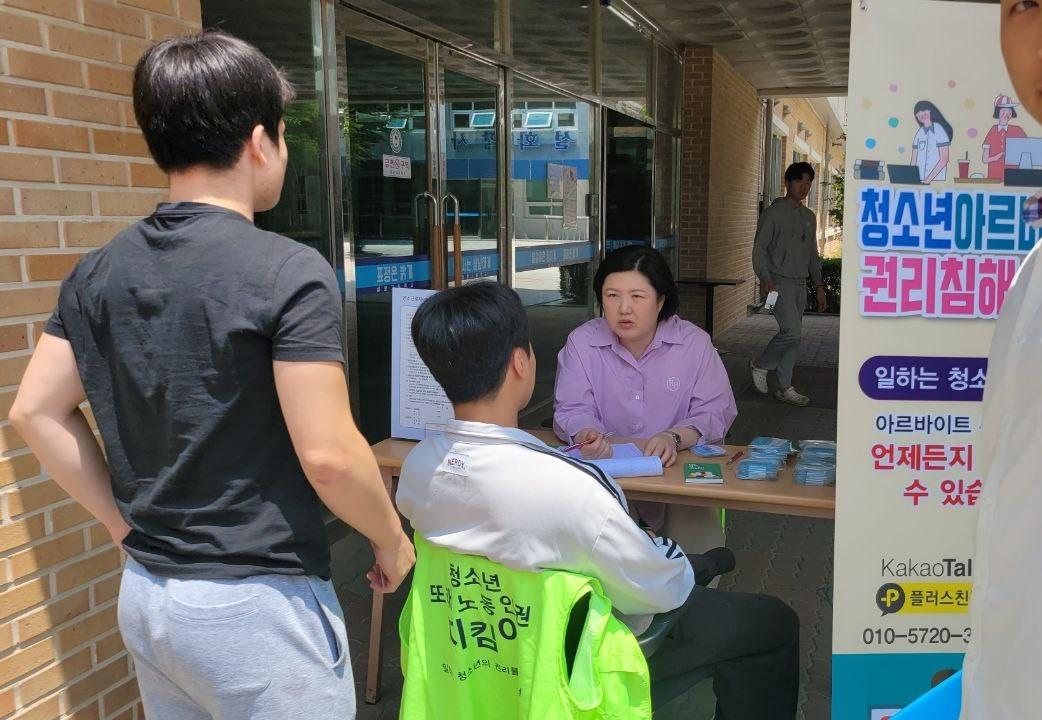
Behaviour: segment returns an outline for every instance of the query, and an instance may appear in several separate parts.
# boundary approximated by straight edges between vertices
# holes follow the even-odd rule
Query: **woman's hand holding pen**
[[[612,456],[612,446],[608,439],[610,434],[603,433],[591,428],[586,428],[579,431],[573,438],[573,442],[577,444],[583,443],[579,449],[584,459],[591,460],[609,458]]]

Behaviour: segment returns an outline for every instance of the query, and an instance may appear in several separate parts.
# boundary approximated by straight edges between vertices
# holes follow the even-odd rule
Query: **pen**
[[[732,464],[741,457],[744,453],[744,451],[738,451],[730,458],[726,464],[728,465]]]
[[[570,445],[562,449],[561,452],[567,452],[584,447],[596,441],[599,438],[591,438],[584,441]],[[599,436],[605,438],[611,437],[615,433],[609,432]]]

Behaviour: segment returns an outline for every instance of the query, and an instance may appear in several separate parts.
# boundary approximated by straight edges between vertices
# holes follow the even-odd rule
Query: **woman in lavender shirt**
[[[583,448],[584,457],[592,459],[611,456],[611,443],[634,442],[648,455],[658,455],[666,467],[676,462],[677,453],[701,441],[709,443],[723,441],[737,411],[726,370],[707,333],[677,316],[680,295],[664,258],[650,246],[627,246],[609,254],[597,271],[593,286],[604,316],[589,321],[572,332],[559,354],[555,393],[554,431],[563,441],[595,440]],[[656,532],[664,526],[665,506],[659,503],[637,502],[632,504],[646,524]]]

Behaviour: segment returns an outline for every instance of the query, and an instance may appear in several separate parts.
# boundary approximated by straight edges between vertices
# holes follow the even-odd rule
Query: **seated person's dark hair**
[[[496,282],[484,281],[442,291],[426,300],[414,315],[411,327],[413,341],[421,358],[453,404],[470,402],[494,394],[503,384],[512,352],[517,348],[530,352],[530,340],[527,316],[519,297],[514,291]]]
[[[627,245],[608,254],[599,266],[594,279],[594,290],[597,301],[603,308],[602,291],[607,276],[614,273],[636,270],[643,274],[659,295],[666,299],[658,315],[659,322],[676,314],[679,309],[679,291],[668,265],[662,255],[655,249],[645,245]]]
[[[278,128],[287,104],[295,97],[292,86],[283,74],[255,47],[228,34],[212,31],[162,41],[148,49],[136,64],[133,82],[134,113],[156,164],[166,172],[184,170],[195,165],[205,165],[217,169],[229,168],[237,162],[254,128],[259,124],[278,145]]]
[[[805,175],[809,176],[812,182],[815,178],[816,174],[812,165],[806,162],[798,162],[790,165],[786,170],[784,177],[785,182],[790,182],[800,180]]]

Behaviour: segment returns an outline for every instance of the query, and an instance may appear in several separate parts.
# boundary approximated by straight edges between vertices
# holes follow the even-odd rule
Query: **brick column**
[[[149,212],[163,196],[167,178],[153,165],[134,120],[130,99],[133,63],[154,40],[200,29],[200,0],[0,0],[0,509],[0,717],[48,719],[62,717],[130,720],[143,717],[131,665],[115,625],[121,559],[102,528],[49,478],[6,419],[19,381],[57,295],[60,281],[87,250],[106,243],[117,231]]]
[[[747,305],[755,297],[755,281],[751,267],[751,251],[757,216],[763,139],[761,107],[755,89],[738,74],[723,57],[710,48],[693,46],[684,50],[684,101],[682,117],[681,192],[679,223],[680,277],[708,276],[746,279],[745,284],[735,287],[718,287],[715,296],[715,332],[720,332],[744,317]],[[681,287],[681,316],[705,327],[705,292],[694,286]]]
[[[680,175],[680,203],[678,229],[680,278],[705,276],[707,271],[709,232],[709,191],[713,60],[714,50],[707,47],[692,46],[685,48],[683,56],[683,91]],[[681,285],[681,316],[705,328],[704,291],[698,287]]]

